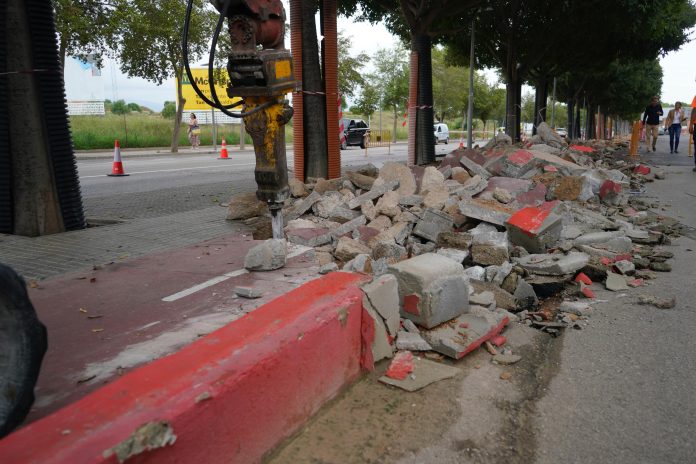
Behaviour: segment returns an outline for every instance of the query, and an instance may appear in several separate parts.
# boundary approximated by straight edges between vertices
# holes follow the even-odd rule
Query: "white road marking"
[[[245,163],[243,164],[224,164],[209,166],[203,166],[184,168],[173,169],[157,170],[134,172],[127,172],[127,174],[133,175],[151,173],[171,172],[182,171],[194,170],[207,169],[217,169],[221,167],[253,166],[255,166],[255,163]],[[81,176],[78,178],[82,179],[103,177],[107,174],[100,174],[102,175]]]
[[[163,298],[162,301],[169,302],[175,301],[222,282],[234,277],[246,274],[250,272],[245,269],[239,269],[214,278],[176,293]],[[300,255],[312,249],[313,248],[289,243],[288,248],[292,250],[287,255],[287,259],[290,259]]]

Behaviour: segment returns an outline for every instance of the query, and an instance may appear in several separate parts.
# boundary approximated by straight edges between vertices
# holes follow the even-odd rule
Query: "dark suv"
[[[341,141],[341,149],[344,150],[349,146],[354,145],[358,145],[364,149],[366,142],[366,136],[369,137],[370,129],[368,125],[361,119],[354,119],[344,118],[340,120],[339,125],[342,124],[344,129],[344,136]]]

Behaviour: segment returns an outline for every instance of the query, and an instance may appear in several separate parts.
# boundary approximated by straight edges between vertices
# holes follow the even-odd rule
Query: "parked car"
[[[449,130],[447,124],[442,123],[434,124],[434,129],[435,143],[443,142],[447,144],[449,143]]]
[[[666,132],[665,127],[661,125],[660,125],[658,129],[658,135],[660,136],[665,134]]]
[[[555,130],[557,134],[561,137],[566,138],[567,136],[567,130],[564,128],[556,128]]]
[[[339,121],[343,125],[344,131],[344,136],[341,142],[341,150],[345,150],[349,146],[353,146],[357,145],[361,148],[365,148],[367,139],[370,133],[370,128],[364,120],[360,119],[343,118]]]

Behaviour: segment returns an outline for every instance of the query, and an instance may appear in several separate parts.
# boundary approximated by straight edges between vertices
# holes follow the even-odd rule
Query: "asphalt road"
[[[90,154],[90,160],[78,155],[78,169],[86,214],[92,218],[122,219],[156,217],[205,207],[227,202],[231,195],[238,192],[255,190],[254,173],[255,158],[252,150],[242,150],[228,146],[230,160],[219,160],[217,155],[203,150],[199,153],[186,149],[177,154],[163,153],[151,157],[127,152],[122,153],[124,167],[127,177],[109,177],[105,175],[111,171],[111,160],[107,151],[99,159],[97,154]],[[342,167],[371,163],[379,167],[388,160],[404,162],[407,158],[407,147],[404,142],[389,147],[370,148],[367,152],[355,146],[341,152]],[[436,156],[443,156],[458,147],[458,143],[436,145]],[[291,149],[288,153],[288,168],[293,171],[293,154]]]

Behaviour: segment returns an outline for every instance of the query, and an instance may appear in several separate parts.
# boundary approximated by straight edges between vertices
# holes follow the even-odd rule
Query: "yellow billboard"
[[[212,108],[201,99],[195,91],[185,71],[182,80],[182,93],[185,100],[184,110],[209,110]],[[231,98],[227,96],[228,75],[226,70],[214,72],[216,75],[214,80],[216,95],[223,106],[227,106],[239,100],[239,97]],[[204,95],[210,100],[212,100],[208,76],[208,68],[191,68],[191,72],[195,82]]]

